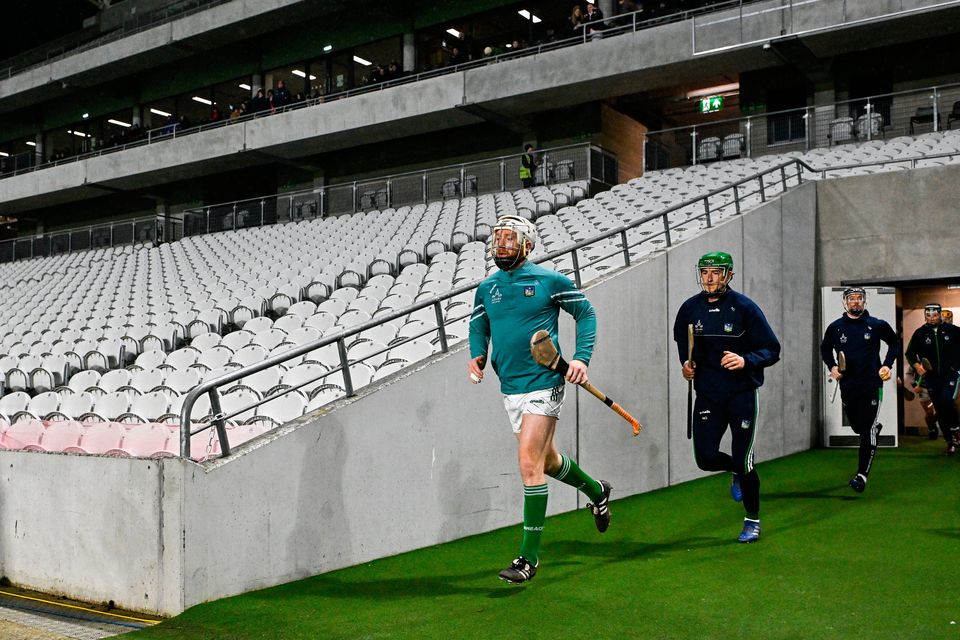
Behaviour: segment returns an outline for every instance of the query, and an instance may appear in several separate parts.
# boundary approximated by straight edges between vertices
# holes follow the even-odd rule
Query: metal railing
[[[602,33],[592,34],[584,27],[576,35],[555,41],[533,45],[519,49],[454,65],[419,72],[396,79],[361,86],[254,113],[250,113],[237,118],[202,124],[186,128],[167,124],[145,131],[139,139],[82,153],[56,160],[35,159],[6,171],[0,170],[0,178],[8,177],[154,143],[181,137],[294,110],[317,106],[324,103],[383,90],[436,77],[473,69],[582,44],[600,38],[635,32],[669,23],[683,21],[695,16],[742,4],[743,0],[730,1],[652,19],[644,19],[641,11],[606,19],[602,28]],[[222,2],[228,0],[210,0],[210,2]]]
[[[226,421],[309,385],[315,385],[329,376],[340,373],[343,377],[345,398],[355,395],[350,370],[351,365],[381,354],[405,342],[436,333],[440,352],[447,352],[449,348],[446,326],[469,317],[470,313],[444,319],[444,302],[474,289],[479,284],[478,280],[460,286],[442,294],[436,294],[411,306],[389,312],[350,328],[292,349],[202,383],[187,393],[180,414],[180,449],[182,458],[191,458],[191,437],[213,428],[218,441],[222,457],[231,454]],[[574,280],[578,287],[583,286],[582,273],[585,268],[614,261],[621,267],[630,266],[635,259],[672,246],[680,228],[687,229],[694,223],[703,229],[714,227],[721,213],[739,215],[743,208],[764,202],[768,199],[770,189],[777,184],[783,191],[804,181],[804,171],[817,172],[803,161],[793,159],[669,207],[631,223],[549,253],[536,259],[538,263],[570,255]],[[219,389],[253,374],[276,366],[335,343],[339,356],[339,366],[295,386],[284,388],[276,387],[260,400],[228,413],[222,411]],[[434,309],[436,326],[388,345],[385,349],[356,360],[348,359],[349,340],[369,329],[429,307]],[[206,393],[209,397],[211,412],[209,422],[194,423],[191,418],[195,402]],[[600,255],[580,255],[583,249],[612,238],[617,238],[616,249]],[[703,209],[698,213],[689,213],[680,220],[671,222],[670,214],[688,208]],[[658,230],[645,233],[635,233],[655,221]],[[639,251],[640,246],[648,243],[650,251]],[[637,249],[635,256],[630,249]]]
[[[730,49],[767,43],[785,37],[794,37],[896,17],[915,14],[960,4],[960,0],[944,0],[921,3],[910,1],[906,7],[904,0],[895,0],[886,2],[851,0],[761,0],[754,2],[740,3],[735,7],[713,12],[709,15],[694,16],[691,28],[692,52],[697,56]]]
[[[455,65],[421,72],[393,80],[367,85],[232,119],[226,119],[183,129],[167,125],[148,130],[141,139],[52,161],[29,162],[5,172],[0,169],[0,178],[13,176],[46,168],[214,129],[292,110],[316,106],[325,102],[347,98],[452,73],[459,72],[581,44],[597,39],[635,32],[669,23],[691,20],[691,49],[694,54],[703,54],[722,49],[749,45],[784,36],[783,27],[758,40],[745,41],[741,34],[752,33],[753,25],[747,23],[757,16],[766,16],[771,12],[792,10],[802,6],[808,11],[814,6],[832,6],[839,3],[842,7],[841,19],[829,20],[818,26],[817,30],[832,28],[863,21],[848,12],[846,0],[789,0],[787,5],[780,4],[770,5],[771,0],[758,0],[752,3],[741,0],[732,0],[692,10],[651,19],[645,19],[642,11],[608,18],[603,21],[602,26],[592,23],[583,26],[574,36]],[[722,44],[707,51],[698,50],[698,31],[708,26],[725,25],[736,21],[736,28],[722,30]],[[880,4],[873,8],[878,12],[869,19],[887,18],[960,4],[960,0],[944,0],[933,5],[904,9],[900,0],[900,8],[892,11],[884,10]],[[194,0],[199,3],[207,3],[195,11],[226,0]],[[731,15],[716,18],[725,11]],[[705,38],[701,33],[699,43]]]
[[[481,160],[343,183],[312,189],[217,204],[183,211],[183,236],[264,225],[280,221],[290,221],[428,203],[432,201],[516,190],[522,188],[519,172],[522,152]],[[592,144],[586,143],[538,150],[535,154],[540,164],[535,177],[539,186],[575,181],[585,181],[608,188],[618,182],[616,156]]]
[[[0,79],[10,78],[15,75],[37,68],[121,39],[160,25],[230,1],[231,0],[184,0],[173,7],[162,7],[143,15],[136,15],[124,18],[122,26],[99,37],[71,47],[58,47],[38,53],[42,58],[34,63],[17,66],[9,66],[0,70]]]
[[[805,152],[815,148],[826,148],[841,145],[960,128],[960,84],[949,84],[908,91],[877,95],[829,104],[721,120],[702,124],[648,132],[644,139],[645,170],[654,170],[720,160],[799,150]]]
[[[0,263],[105,247],[138,243],[159,244],[189,236],[389,207],[397,207],[451,198],[522,189],[519,173],[521,153],[418,171],[361,180],[318,188],[228,202],[185,210],[182,214],[149,217],[59,230],[55,232],[0,241]],[[536,177],[538,186],[574,181],[586,181],[596,189],[608,188],[618,182],[618,163],[615,155],[589,143],[548,148],[534,152],[540,163]]]
[[[169,237],[169,222],[155,216],[149,216],[95,225],[81,226],[35,235],[0,241],[0,264],[17,260],[57,255],[65,253],[132,244],[161,242],[165,236]]]

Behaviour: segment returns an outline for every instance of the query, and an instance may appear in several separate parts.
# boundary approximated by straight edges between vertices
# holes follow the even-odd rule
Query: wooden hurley
[[[569,365],[559,353],[549,334],[546,330],[539,330],[531,337],[530,346],[531,353],[535,361],[539,364],[557,372],[563,376],[566,375]],[[632,427],[634,436],[638,435],[642,428],[641,424],[629,413],[589,382],[584,382],[579,385],[594,396],[603,402],[615,412],[626,420]]]

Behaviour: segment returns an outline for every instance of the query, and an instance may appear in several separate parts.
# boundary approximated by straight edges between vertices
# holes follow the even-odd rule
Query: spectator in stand
[[[586,26],[587,32],[589,34],[593,34],[599,37],[604,26],[604,17],[600,9],[593,3],[587,3],[586,7],[586,11],[583,17],[583,21]]]
[[[268,110],[272,113],[275,111],[276,107],[274,93],[273,89],[268,89],[266,94],[266,98],[268,106]]]
[[[262,88],[257,90],[255,97],[251,99],[248,111],[252,113],[258,113],[266,110],[270,108],[270,104],[266,97]]]
[[[454,66],[466,62],[467,60],[466,56],[461,52],[458,46],[453,46],[450,51],[450,56],[448,62],[448,66]]]
[[[399,78],[401,74],[398,62],[394,60],[389,63],[387,74],[387,80],[393,80]]]
[[[298,92],[295,96],[294,99],[294,103],[299,103],[304,101],[305,100],[305,96],[302,92]]]
[[[241,103],[232,109],[229,118],[232,121],[236,120],[242,117],[245,113],[245,107],[243,103]]]
[[[580,33],[582,29],[584,21],[584,18],[582,10],[579,4],[573,6],[569,20],[569,25],[572,32],[576,33]]]
[[[279,109],[291,103],[291,95],[288,89],[286,88],[284,80],[279,80],[276,88],[273,92],[273,99],[272,104],[275,109]]]
[[[218,107],[215,105],[211,107],[210,118],[210,122],[213,123],[222,120],[222,115]]]
[[[643,10],[642,4],[635,3],[633,0],[617,0],[616,10],[617,16],[628,16],[620,19],[617,23],[619,25],[628,25],[632,24],[633,17],[628,15],[635,12],[642,12]],[[638,21],[642,19],[641,14],[636,17]]]

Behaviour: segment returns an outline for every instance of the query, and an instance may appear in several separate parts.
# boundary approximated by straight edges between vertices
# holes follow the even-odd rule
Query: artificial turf
[[[138,639],[475,638],[513,637],[563,639],[594,638],[735,639],[959,639],[960,633],[960,459],[943,456],[944,443],[901,437],[899,449],[880,449],[865,494],[857,495],[846,485],[856,466],[856,450],[814,450],[760,465],[763,538],[754,545],[737,544],[743,509],[728,497],[729,476],[715,476],[612,502],[611,530],[601,536],[595,531],[592,517],[585,510],[549,518],[545,526],[539,575],[526,585],[506,585],[495,576],[515,556],[520,529],[516,526],[251,593],[197,606],[158,626],[129,635]]]

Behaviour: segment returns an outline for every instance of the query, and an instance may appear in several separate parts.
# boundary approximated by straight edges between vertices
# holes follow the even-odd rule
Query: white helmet
[[[492,231],[488,248],[489,254],[500,269],[507,270],[512,269],[524,260],[537,244],[537,230],[535,224],[531,221],[518,215],[509,214],[499,217]],[[519,250],[515,257],[508,258],[504,257],[498,258],[497,254],[496,233],[499,229],[513,231],[516,236],[516,242]]]

